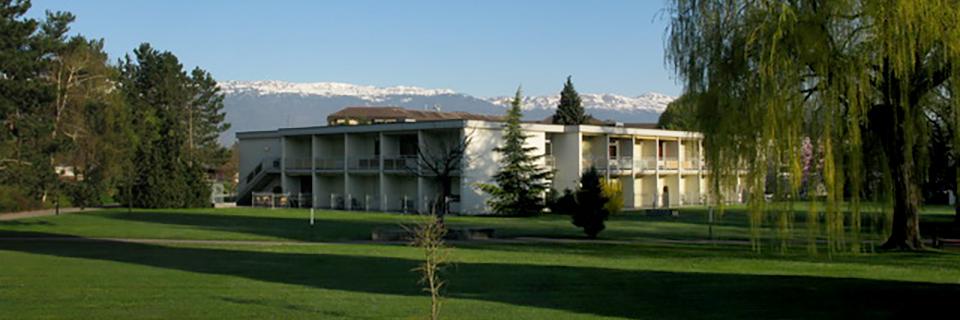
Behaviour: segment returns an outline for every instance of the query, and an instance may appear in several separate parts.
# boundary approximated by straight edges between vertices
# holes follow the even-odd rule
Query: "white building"
[[[272,131],[241,132],[237,134],[240,146],[240,183],[238,187],[238,202],[248,205],[256,192],[282,193],[312,207],[353,210],[426,212],[439,187],[431,178],[416,174],[419,168],[417,152],[445,152],[436,149],[458,144],[465,136],[470,137],[463,164],[453,181],[451,192],[458,201],[451,203],[451,211],[467,214],[481,214],[489,211],[485,203],[488,196],[476,188],[477,183],[489,183],[497,170],[499,154],[492,150],[502,143],[503,122],[501,117],[412,110],[389,107],[355,107],[342,110],[330,116],[328,126],[280,129]],[[539,123],[523,123],[528,145],[543,156],[541,165],[555,170],[553,189],[575,189],[580,173],[593,166],[609,179],[620,179],[623,188],[625,208],[673,207],[703,204],[706,200],[706,172],[703,167],[701,137],[699,133],[642,128],[613,124],[575,125],[569,126]]]

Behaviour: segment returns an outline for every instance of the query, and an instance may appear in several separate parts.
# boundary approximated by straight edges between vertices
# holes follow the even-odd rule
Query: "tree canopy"
[[[954,124],[960,113],[954,93],[960,81],[954,81],[960,56],[960,3],[952,0],[908,1],[833,0],[825,1],[731,1],[675,0],[671,6],[667,57],[685,84],[685,93],[698,95],[695,110],[697,129],[705,133],[704,144],[715,196],[733,182],[740,169],[745,169],[751,211],[756,217],[765,209],[764,194],[774,193],[778,199],[796,199],[806,184],[824,184],[827,194],[824,205],[830,252],[844,248],[843,233],[847,227],[859,232],[861,204],[865,184],[878,184],[880,192],[893,203],[892,230],[884,247],[911,249],[922,247],[919,234],[920,186],[924,180],[931,140],[931,126]],[[810,141],[822,164],[815,164],[809,172],[801,161],[804,141]],[[772,171],[787,181],[767,187],[764,181]],[[847,202],[852,217],[845,221],[842,209]],[[859,243],[855,238],[850,247],[857,251]]]
[[[568,76],[560,95],[560,100],[554,115],[553,118],[553,123],[567,125],[577,125],[585,123],[589,116],[586,114],[582,105],[582,100],[574,87],[570,76]]]
[[[522,113],[521,109],[522,99],[522,93],[519,87],[508,111],[503,133],[503,144],[493,150],[501,155],[500,161],[500,170],[493,176],[495,184],[482,185],[481,189],[492,196],[487,202],[496,213],[521,215],[536,214],[541,212],[545,206],[544,197],[548,189],[552,173],[541,166],[536,161],[543,157],[535,152],[537,148],[526,145],[527,136],[521,126]]]

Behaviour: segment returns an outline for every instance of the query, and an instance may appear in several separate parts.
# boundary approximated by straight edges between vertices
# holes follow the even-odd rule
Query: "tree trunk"
[[[893,221],[889,238],[880,248],[885,249],[918,250],[924,248],[920,236],[920,187],[914,175],[917,168],[914,159],[913,150],[907,150],[908,146],[907,142],[908,134],[904,127],[905,112],[904,108],[890,104],[874,106],[870,111],[870,125],[878,136],[885,143],[882,143],[893,185]]]
[[[881,139],[888,166],[890,170],[893,190],[893,218],[890,237],[880,248],[885,249],[919,250],[923,248],[919,230],[920,192],[920,187],[915,178],[915,173],[917,169],[912,150],[907,150],[907,131],[904,127],[905,112],[904,108],[891,104],[875,105],[870,111],[869,120],[873,132]]]
[[[888,239],[881,247],[883,249],[891,249],[914,250],[922,249],[923,247],[919,230],[919,198],[919,187],[914,181],[912,175],[912,171],[906,163],[895,166],[891,163],[891,172],[893,176],[893,199],[894,203],[893,210],[893,218],[891,234]]]

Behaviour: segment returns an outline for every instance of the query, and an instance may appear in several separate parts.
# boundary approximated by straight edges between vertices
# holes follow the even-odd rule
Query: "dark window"
[[[608,149],[608,155],[610,159],[616,159],[618,156],[618,149],[619,143],[615,141],[614,142],[610,142]]]
[[[403,156],[415,156],[417,153],[418,144],[418,140],[416,135],[406,135],[400,136],[399,143],[399,154]]]
[[[379,156],[381,151],[381,143],[379,137],[374,139],[374,154],[375,156]]]
[[[550,155],[552,155],[552,141],[550,140],[546,140],[545,143],[545,154],[549,156]]]

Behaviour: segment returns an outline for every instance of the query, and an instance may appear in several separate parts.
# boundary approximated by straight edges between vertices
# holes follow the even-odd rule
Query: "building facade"
[[[492,150],[502,144],[503,122],[488,118],[462,119],[367,121],[363,124],[341,118],[327,126],[238,133],[240,156],[240,180],[238,188],[238,202],[245,204],[255,203],[258,193],[284,194],[286,201],[296,201],[299,206],[351,210],[414,212],[427,212],[438,193],[439,184],[422,169],[423,154],[440,154],[469,137],[460,168],[452,175],[450,211],[463,214],[481,214],[489,212],[486,202],[488,196],[477,188],[478,183],[490,183],[499,166],[499,155]],[[627,127],[620,125],[561,125],[525,122],[522,126],[527,135],[526,144],[541,156],[540,164],[554,171],[553,188],[559,191],[576,188],[580,174],[592,166],[609,179],[619,179],[624,192],[624,208],[661,208],[704,204],[707,200],[707,173],[703,164],[701,137],[699,133]]]

